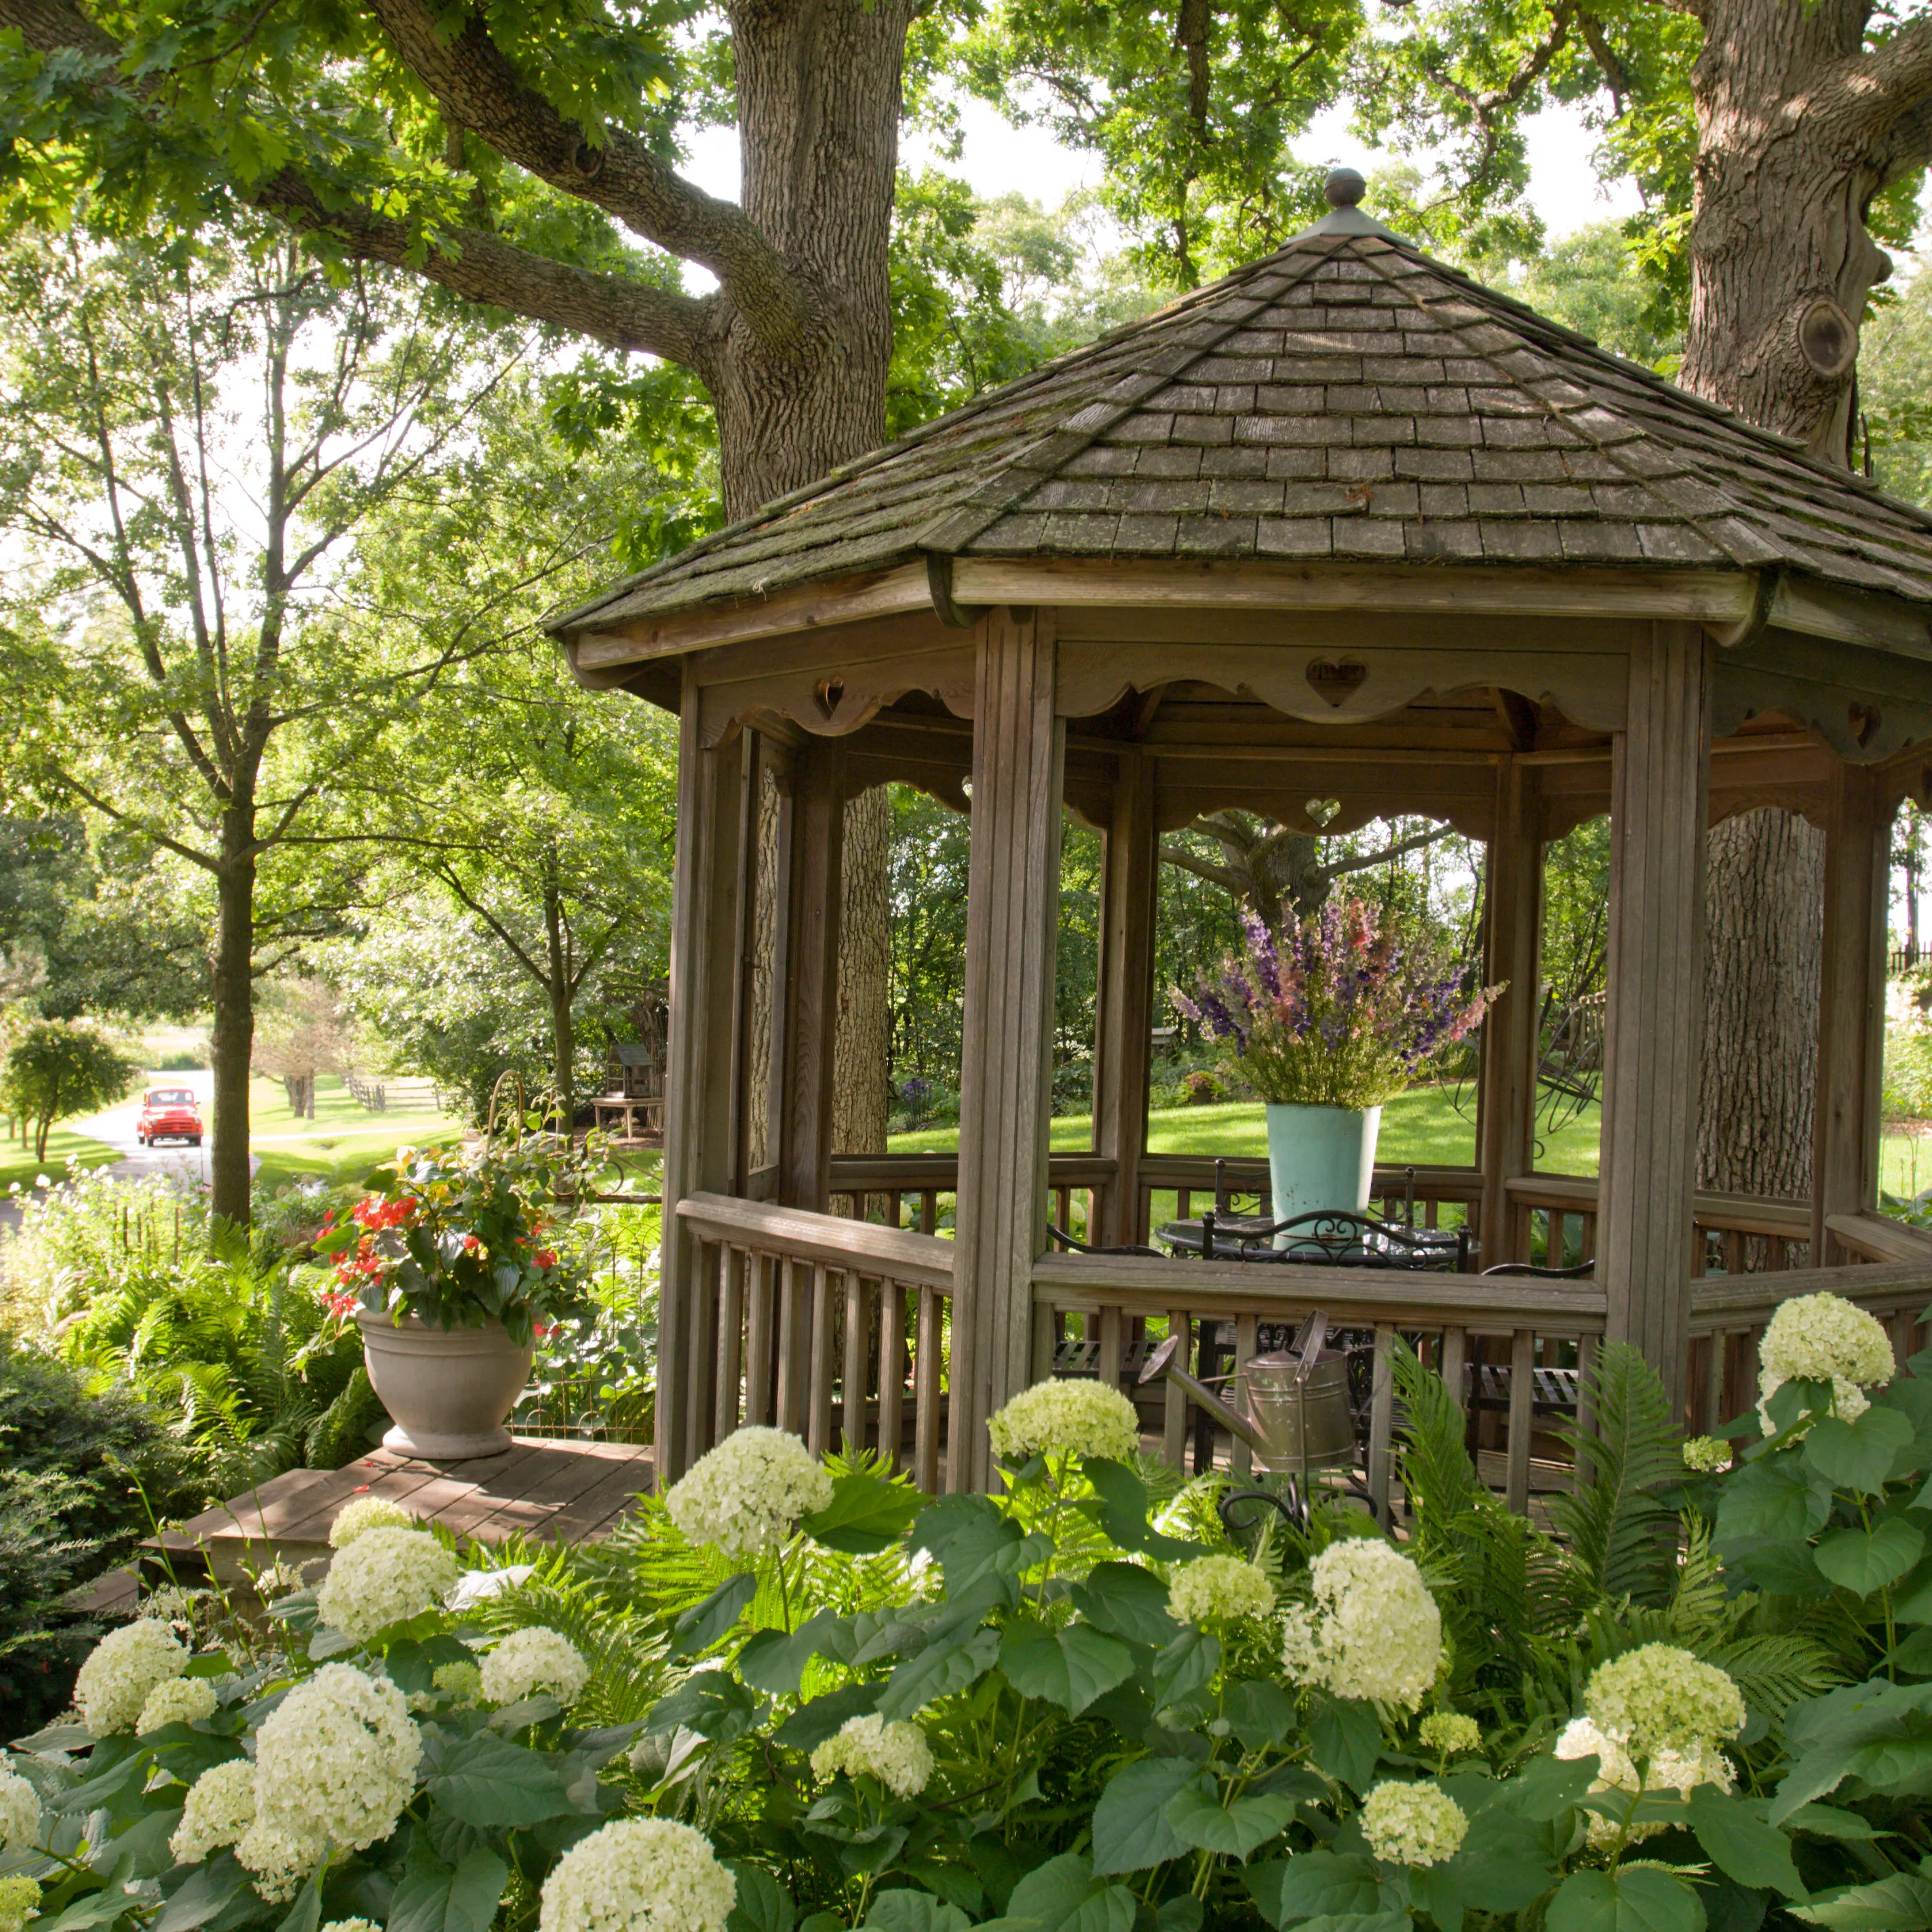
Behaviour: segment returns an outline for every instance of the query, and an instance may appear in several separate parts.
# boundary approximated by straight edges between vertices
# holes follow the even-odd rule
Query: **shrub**
[[[73,1020],[40,1020],[26,1026],[0,1061],[0,1106],[33,1124],[36,1159],[44,1160],[49,1132],[57,1120],[98,1112],[120,1099],[142,1070],[136,1062],[122,1054],[95,1025]]]

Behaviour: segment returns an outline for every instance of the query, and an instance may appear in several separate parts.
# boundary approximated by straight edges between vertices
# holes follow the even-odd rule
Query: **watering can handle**
[[[1294,1376],[1298,1383],[1304,1382],[1319,1356],[1325,1335],[1327,1323],[1325,1312],[1319,1309],[1312,1311],[1305,1321],[1297,1340],[1298,1364]]]

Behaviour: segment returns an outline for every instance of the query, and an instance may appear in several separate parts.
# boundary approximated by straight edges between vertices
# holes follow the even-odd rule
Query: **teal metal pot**
[[[1379,1106],[1361,1110],[1292,1103],[1270,1104],[1266,1108],[1274,1218],[1278,1221],[1325,1209],[1363,1213],[1371,1196],[1382,1108]]]

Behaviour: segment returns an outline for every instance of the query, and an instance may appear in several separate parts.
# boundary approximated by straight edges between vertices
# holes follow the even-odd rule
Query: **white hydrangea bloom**
[[[1776,1310],[1760,1343],[1760,1412],[1765,1434],[1777,1432],[1768,1412],[1770,1398],[1787,1380],[1830,1382],[1834,1390],[1832,1413],[1841,1420],[1854,1420],[1870,1406],[1864,1390],[1888,1383],[1896,1370],[1890,1340],[1876,1318],[1835,1294],[1821,1293],[1786,1300]]]
[[[112,1631],[102,1639],[80,1668],[75,1684],[75,1699],[86,1727],[98,1738],[132,1730],[153,1689],[160,1683],[179,1676],[189,1662],[189,1654],[164,1622],[142,1618]]]
[[[1424,1717],[1418,1727],[1418,1737],[1424,1748],[1444,1756],[1478,1752],[1481,1748],[1481,1731],[1475,1720],[1462,1713],[1438,1711]]]
[[[0,1932],[22,1932],[26,1925],[38,1912],[41,1889],[38,1880],[27,1875],[17,1874],[0,1878]]]
[[[734,1557],[751,1558],[785,1543],[800,1516],[827,1508],[833,1494],[832,1478],[796,1435],[777,1429],[753,1425],[739,1429],[704,1456],[671,1488],[666,1498],[667,1510],[681,1532],[692,1542],[712,1544]]]
[[[360,1642],[394,1624],[409,1619],[439,1604],[455,1583],[461,1567],[455,1556],[427,1532],[392,1527],[366,1529],[336,1556],[316,1597],[318,1620]]]
[[[1284,1618],[1284,1665],[1293,1681],[1327,1689],[1336,1696],[1416,1709],[1435,1679],[1443,1651],[1440,1612],[1416,1565],[1388,1544],[1369,1538],[1348,1538],[1331,1544],[1316,1558],[1310,1569],[1315,1609],[1292,1605]]]
[[[260,1572],[254,1579],[255,1592],[265,1604],[272,1603],[283,1597],[293,1594],[307,1587],[304,1570],[320,1559],[310,1559],[308,1564],[279,1561]]]
[[[1682,1445],[1682,1458],[1686,1468],[1697,1473],[1718,1473],[1730,1467],[1733,1454],[1728,1443],[1712,1436],[1699,1436],[1687,1439]]]
[[[170,1840],[171,1848],[178,1863],[194,1864],[202,1862],[212,1852],[235,1844],[255,1822],[255,1766],[246,1759],[235,1759],[211,1768],[196,1780],[187,1796],[182,1819]]]
[[[1273,1615],[1276,1604],[1274,1587],[1267,1576],[1253,1564],[1233,1556],[1216,1555],[1197,1559],[1176,1568],[1169,1579],[1168,1612],[1177,1621],[1186,1622],[1264,1621]]]
[[[1559,1736],[1552,1751],[1558,1759],[1575,1760],[1595,1754],[1600,1760],[1599,1773],[1589,1789],[1594,1793],[1611,1790],[1633,1793],[1641,1787],[1637,1768],[1623,1740],[1586,1718],[1573,1720]],[[1652,1753],[1642,1788],[1652,1794],[1672,1792],[1684,1796],[1700,1785],[1715,1784],[1728,1793],[1734,1786],[1734,1777],[1727,1760],[1714,1744],[1700,1742],[1686,1752],[1664,1748]],[[1588,1840],[1592,1849],[1602,1852],[1613,1847],[1624,1832],[1618,1821],[1592,1813],[1588,1821]],[[1636,1843],[1669,1828],[1664,1821],[1640,1823],[1630,1829],[1625,1843]]]
[[[1046,1381],[1036,1384],[1015,1396],[988,1420],[992,1447],[1001,1459],[1022,1463],[1044,1452],[1086,1457],[1130,1460],[1139,1448],[1138,1421],[1133,1405],[1117,1389],[1088,1380]]]
[[[416,1519],[398,1504],[373,1495],[352,1500],[340,1511],[332,1523],[328,1539],[332,1548],[339,1550],[347,1547],[361,1535],[376,1528],[412,1528],[416,1527]]]
[[[435,1690],[448,1699],[454,1708],[473,1708],[483,1697],[483,1678],[479,1667],[472,1662],[454,1662],[437,1667],[431,1678]]]
[[[688,1826],[664,1819],[632,1818],[614,1822],[588,1836],[563,1856],[542,1887],[538,1932],[723,1932],[736,1894],[734,1876],[716,1861],[710,1840]]]
[[[1586,1712],[1598,1726],[1642,1757],[1662,1749],[1683,1750],[1736,1738],[1742,1728],[1746,1714],[1743,1697],[1729,1674],[1677,1646],[1653,1642],[1598,1666],[1588,1680],[1583,1699]]]
[[[32,1848],[38,1841],[42,1809],[39,1793],[30,1781],[10,1769],[0,1770],[0,1852],[13,1853]]]
[[[820,1744],[810,1756],[813,1774],[823,1780],[843,1772],[849,1776],[868,1774],[902,1798],[916,1796],[926,1786],[934,1768],[934,1757],[922,1727],[913,1722],[886,1722],[870,1712],[848,1720],[837,1734]]]
[[[1384,1862],[1414,1867],[1430,1867],[1454,1857],[1468,1828],[1467,1815],[1449,1796],[1433,1784],[1388,1781],[1377,1785],[1369,1792],[1360,1816],[1362,1828],[1372,1855]]]
[[[550,1692],[566,1706],[574,1701],[589,1678],[590,1666],[578,1650],[562,1634],[544,1627],[517,1630],[507,1636],[484,1658],[480,1671],[480,1689],[484,1700],[498,1705],[512,1704],[542,1690]]]
[[[383,1932],[383,1928],[375,1922],[363,1918],[356,1917],[328,1922],[322,1926],[320,1932]]]
[[[332,1845],[346,1850],[362,1850],[388,1837],[412,1793],[422,1739],[399,1687],[341,1664],[328,1664],[288,1694],[257,1732],[254,1823],[236,1845],[236,1856],[256,1876],[257,1890],[270,1899],[290,1898]]]
[[[208,1679],[182,1677],[166,1680],[155,1687],[144,1703],[135,1726],[136,1735],[146,1735],[173,1723],[194,1723],[212,1717],[219,1705],[219,1697],[214,1685]]]

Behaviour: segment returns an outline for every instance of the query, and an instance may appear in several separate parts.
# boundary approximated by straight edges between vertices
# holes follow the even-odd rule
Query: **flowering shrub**
[[[587,1270],[562,1250],[558,1216],[590,1191],[597,1153],[536,1136],[449,1150],[399,1148],[394,1163],[371,1178],[376,1185],[338,1222],[332,1217],[316,1248],[333,1262],[329,1306],[345,1318],[360,1308],[416,1318],[436,1328],[478,1327],[499,1320],[518,1344],[529,1344],[538,1328],[590,1310]]]
[[[1180,1490],[1124,1454],[1104,1394],[1032,1397],[1009,1411],[1001,1492],[926,1498],[860,1457],[825,1463],[758,1433],[596,1549],[521,1552],[490,1581],[382,1624],[321,1616],[326,1586],[275,1606],[278,1648],[264,1658],[103,1648],[92,1680],[120,1728],[91,1737],[57,1726],[14,1760],[46,1804],[0,1791],[0,1827],[32,1932],[330,1931],[371,1918],[404,1932],[1681,1932],[1810,1924],[1833,1932],[1922,1932],[1932,1910],[1932,1563],[1919,1498],[1932,1465],[1932,1402],[1901,1377],[1844,1421],[1828,1379],[1790,1378],[1770,1396],[1774,1436],[1750,1412],[1727,1427],[1735,1468],[1689,1468],[1662,1389],[1630,1349],[1604,1346],[1575,1442],[1585,1480],[1550,1506],[1562,1540],[1504,1509],[1479,1483],[1457,1404],[1398,1345],[1404,1543],[1339,1501],[1282,1510],[1237,1540],[1213,1508],[1218,1478]],[[208,1685],[214,1709],[130,1736],[127,1682],[159,1670],[135,1712],[167,1686]],[[349,1576],[394,1539],[430,1540],[392,1526],[364,1531],[334,1562]]]
[[[1331,901],[1310,919],[1274,935],[1252,911],[1243,915],[1244,946],[1191,997],[1176,990],[1173,1004],[1210,1038],[1228,1042],[1239,1076],[1266,1102],[1365,1108],[1382,1104],[1408,1087],[1433,1058],[1473,1030],[1502,986],[1470,991],[1466,971],[1433,954],[1420,937],[1358,899]]]
[[[97,1736],[133,1730],[155,1687],[180,1674],[188,1662],[188,1654],[165,1624],[144,1618],[114,1631],[102,1641],[80,1669],[74,1693],[84,1722]]]
[[[1759,1349],[1761,1427],[1767,1436],[1778,1432],[1768,1408],[1772,1397],[1787,1382],[1828,1383],[1834,1391],[1830,1413],[1840,1421],[1852,1423],[1869,1406],[1866,1388],[1889,1383],[1895,1369],[1892,1350],[1885,1330],[1875,1318],[1834,1294],[1822,1292],[1782,1303],[1767,1327]]]
[[[454,1556],[428,1532],[399,1528],[380,1528],[365,1531],[335,1557],[316,1598],[318,1620],[358,1641],[365,1641],[392,1625],[404,1623],[434,1608],[455,1585],[460,1567]]]
[[[992,1445],[1002,1458],[1021,1463],[1040,1455],[1120,1459],[1132,1456],[1138,1448],[1138,1421],[1132,1405],[1118,1390],[1094,1381],[1044,1381],[1012,1398],[988,1420]]]
[[[381,1497],[369,1496],[356,1498],[344,1507],[332,1524],[328,1540],[332,1549],[344,1550],[359,1536],[370,1530],[388,1528],[410,1528],[416,1527],[416,1519],[399,1505]]]

